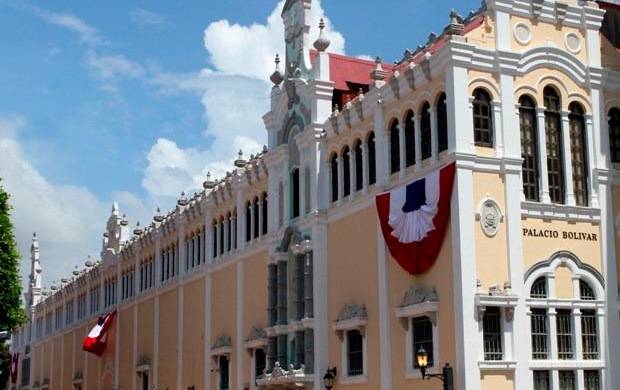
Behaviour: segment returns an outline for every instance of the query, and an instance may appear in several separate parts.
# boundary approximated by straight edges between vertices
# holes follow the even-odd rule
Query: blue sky
[[[0,177],[13,198],[13,214],[20,251],[27,257],[32,231],[38,231],[46,285],[66,274],[77,264],[82,265],[88,254],[98,258],[101,236],[112,201],[117,200],[133,226],[137,218],[147,223],[155,207],[170,208],[180,192],[197,190],[207,170],[222,175],[240,147],[249,154],[260,149],[266,137],[260,116],[268,109],[268,75],[272,70],[272,57],[283,45],[278,7],[283,4],[275,0],[182,1],[122,1],[92,2],[60,1],[31,2],[0,0],[0,143]],[[454,6],[462,15],[479,7],[480,1],[412,0],[355,1],[347,0],[314,1],[313,19],[326,15],[333,50],[351,55],[379,55],[387,61],[397,60],[406,48],[413,48],[424,42],[431,31],[439,32],[448,20],[448,13]]]

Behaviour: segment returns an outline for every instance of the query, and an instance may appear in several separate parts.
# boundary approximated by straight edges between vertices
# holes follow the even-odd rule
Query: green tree
[[[10,331],[24,322],[25,318],[24,311],[21,305],[21,279],[19,275],[19,260],[20,256],[17,250],[12,224],[10,218],[9,195],[0,184],[0,287],[0,327],[0,331]]]

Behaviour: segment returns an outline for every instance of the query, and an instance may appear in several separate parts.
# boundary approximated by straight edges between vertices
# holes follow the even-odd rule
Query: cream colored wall
[[[211,293],[212,307],[211,314],[212,324],[210,345],[212,345],[219,336],[224,335],[230,336],[232,340],[232,348],[235,352],[235,344],[240,341],[235,339],[236,319],[236,313],[235,309],[236,303],[236,266],[229,266],[212,273],[212,288]],[[237,358],[233,352],[230,361],[231,377],[230,388],[236,388],[236,377],[233,373],[236,366],[236,360]],[[211,375],[212,388],[215,389],[218,377],[214,371]]]
[[[495,27],[496,23],[492,16],[488,15],[490,16],[485,16],[482,25],[470,31],[464,35],[467,43],[471,44],[488,49],[494,50],[496,46],[496,31]]]
[[[84,326],[80,326],[75,331],[75,337],[76,337],[74,346],[73,353],[75,357],[75,371],[81,371],[84,375],[85,363],[85,353],[82,349],[83,341],[88,332]]]
[[[481,375],[481,390],[513,390],[514,388],[513,381],[514,383],[514,372],[510,371],[494,371],[494,372]]]
[[[116,321],[118,321],[120,342],[119,343],[119,365],[118,369],[119,377],[119,386],[122,388],[131,388],[134,376],[135,376],[135,363],[133,359],[133,347],[134,343],[133,324],[133,320],[134,316],[133,311],[133,306],[129,306],[119,312]]]
[[[114,323],[109,329],[107,335],[107,344],[104,353],[100,358],[101,372],[99,381],[102,383],[103,389],[112,389],[114,385],[115,370],[116,342],[119,334]]]
[[[402,323],[392,313],[393,308],[399,305],[405,293],[412,285],[422,287],[426,289],[436,288],[439,300],[439,310],[437,314],[439,354],[436,364],[440,368],[445,362],[449,362],[452,366],[456,366],[454,314],[454,297],[452,263],[451,224],[448,224],[444,241],[435,264],[426,274],[412,276],[402,269],[398,263],[388,253],[387,260],[389,291],[390,323],[390,329],[392,357],[393,389],[402,389],[420,387],[439,390],[441,386],[440,381],[423,382],[419,379],[405,379],[406,365],[406,330]]]
[[[41,379],[42,382],[45,379],[50,379],[50,375],[52,371],[51,363],[52,349],[51,351],[52,345],[52,340],[50,337],[43,345],[43,353],[44,357],[43,366],[43,376]]]
[[[474,224],[476,256],[476,265],[477,277],[481,281],[483,291],[487,291],[490,286],[496,285],[502,287],[504,283],[509,280],[508,262],[507,253],[507,238],[506,225],[505,221],[500,223],[497,234],[492,237],[487,237],[481,228],[480,221],[476,220],[471,222]],[[489,197],[496,201],[503,214],[505,211],[505,195],[503,179],[499,174],[491,173],[473,172],[474,192],[474,210],[479,212],[480,204]]]
[[[53,373],[52,377],[50,381],[50,388],[61,388],[61,379],[62,371],[61,358],[62,338],[59,336],[55,336],[52,341],[53,345],[53,352],[54,356],[53,363],[51,369]]]
[[[94,390],[98,389],[100,366],[101,360],[95,355],[91,353],[85,353],[86,357],[87,370],[86,375],[86,384],[88,388],[87,390]],[[96,324],[96,320],[89,322],[85,330],[88,332]]]
[[[561,110],[567,110],[570,103],[574,101],[580,102],[586,112],[592,112],[590,107],[589,92],[576,84],[573,80],[563,73],[555,69],[549,68],[539,68],[529,72],[523,76],[515,78],[515,88],[518,92],[518,96],[514,97],[516,102],[523,93],[531,94],[539,107],[543,107],[543,95],[544,87],[548,85],[554,85],[561,97]],[[535,93],[531,91],[531,89],[535,90]]]
[[[558,251],[569,251],[573,253],[583,262],[592,266],[602,272],[600,253],[600,230],[598,225],[583,222],[577,223],[572,223],[557,220],[553,221],[530,218],[526,218],[522,220],[522,229],[550,229],[559,231],[558,238],[528,237],[523,237],[524,268],[526,271],[535,264],[541,261],[547,260],[553,254]],[[562,238],[562,231],[568,231],[588,233],[596,235],[598,241],[570,240]]]
[[[184,307],[183,311],[184,315],[183,325],[183,389],[193,385],[200,390],[204,382],[204,347],[205,343],[204,334],[204,318],[205,314],[204,293],[204,278],[201,277],[196,280],[185,285],[184,290]]]
[[[344,305],[353,303],[366,305],[368,316],[368,325],[366,330],[368,373],[368,382],[360,385],[350,385],[338,384],[338,388],[355,389],[380,389],[379,366],[380,357],[379,344],[379,312],[377,286],[378,281],[376,211],[372,206],[344,219],[331,223],[328,227],[328,269],[329,341],[329,366],[337,366],[339,370],[338,380],[344,377],[346,368],[341,365],[341,341],[332,327]]]
[[[158,388],[176,388],[177,380],[177,372],[178,366],[177,361],[178,329],[178,291],[176,288],[159,295],[159,355]]]
[[[154,335],[153,330],[154,308],[154,302],[152,298],[138,304],[138,335],[137,333],[138,340],[138,360],[143,356],[147,356],[152,362],[154,361],[153,348]]]
[[[564,266],[559,266],[555,271],[555,297],[559,299],[573,299],[573,293],[572,272],[568,267]]]
[[[43,348],[41,345],[37,345],[33,348],[33,352],[31,361],[31,365],[33,373],[31,380],[33,384],[37,380],[40,384],[43,379],[40,374],[41,370],[41,366],[43,355],[43,351],[42,353]]]
[[[255,326],[263,328],[267,326],[267,315],[266,311],[267,305],[267,282],[268,278],[267,273],[267,264],[268,252],[263,252],[244,260],[244,292],[243,296],[244,306],[244,327],[243,331],[244,341],[250,333],[252,328]],[[251,363],[251,357],[249,353],[244,353],[244,384],[248,386],[251,382],[251,374],[253,370]]]
[[[73,365],[73,355],[72,357],[73,349],[73,332],[68,332],[61,337],[61,341],[62,345],[64,358],[62,364],[62,376],[63,382],[62,382],[65,387],[69,387],[72,382],[73,374],[74,376]]]

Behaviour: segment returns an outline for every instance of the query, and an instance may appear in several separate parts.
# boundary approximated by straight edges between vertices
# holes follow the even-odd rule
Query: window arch
[[[355,172],[355,191],[360,191],[363,187],[363,158],[362,151],[361,140],[357,139],[354,143],[354,148],[355,168],[354,166]]]
[[[538,162],[539,158],[538,153],[538,135],[537,126],[536,105],[532,98],[528,96],[522,96],[519,100],[520,108],[519,106],[520,129],[522,164],[522,172],[523,190],[526,200],[535,201],[539,201],[539,167]]]
[[[425,102],[421,109],[420,118],[421,155],[422,161],[432,156],[431,123],[430,104]]]
[[[585,281],[581,279],[580,279],[579,283],[580,295],[580,299],[583,300],[596,300],[596,295],[594,291],[590,285]]]
[[[374,132],[370,132],[370,133],[367,139],[368,163],[368,180],[370,186],[376,182],[376,153],[375,140],[375,136]]]
[[[491,104],[491,99],[489,94],[483,89],[479,88],[473,91],[473,115],[474,141],[476,146],[489,147],[493,147],[493,124]]]
[[[548,86],[544,88],[545,120],[546,143],[547,157],[547,163],[549,190],[549,194],[552,202],[557,203],[564,203],[564,193],[565,189],[564,182],[563,151],[561,128],[560,107],[560,98],[558,92],[552,87]]]
[[[608,128],[609,134],[610,156],[611,162],[620,162],[620,109],[615,107],[610,109],[609,113]]]
[[[349,196],[351,192],[351,173],[350,154],[350,150],[348,146],[345,146],[342,151],[343,173],[343,197]]]
[[[258,238],[260,234],[259,214],[260,210],[259,200],[256,196],[253,201],[253,207],[252,205],[253,211],[254,220],[253,223],[253,238]]]
[[[569,105],[569,122],[571,150],[571,162],[573,181],[573,187],[576,204],[580,206],[587,206],[588,202],[587,177],[588,167],[586,150],[587,146],[585,126],[584,111],[580,104],[574,102]]]
[[[448,132],[447,113],[446,94],[442,92],[437,102],[437,120],[438,148],[438,152],[444,151],[448,149]]]
[[[263,235],[267,234],[268,228],[268,197],[266,192],[264,192],[261,197],[262,202],[261,205],[262,211],[261,209],[262,217],[262,227],[261,225],[262,235]]]
[[[337,154],[333,153],[330,159],[331,186],[331,198],[332,202],[336,202],[338,199],[338,161]]]
[[[299,217],[300,213],[300,179],[299,168],[296,167],[292,169],[290,176],[291,184],[291,219]]]
[[[390,172],[393,173],[400,171],[400,147],[399,124],[397,119],[395,119],[391,122],[390,129]]]
[[[530,293],[530,297],[533,298],[546,298],[548,297],[547,286],[547,282],[546,277],[542,276],[535,280],[531,287]]]
[[[411,166],[415,164],[415,133],[414,114],[411,110],[407,112],[404,120],[405,124],[405,163],[407,167]]]

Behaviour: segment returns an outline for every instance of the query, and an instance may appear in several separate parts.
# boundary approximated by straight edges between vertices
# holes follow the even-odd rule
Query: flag
[[[435,262],[442,244],[450,214],[450,205],[455,169],[455,164],[451,163],[426,175],[422,178],[384,193],[377,195],[376,204],[378,216],[384,239],[393,258],[410,274],[419,274],[428,270]]]
[[[115,311],[99,317],[97,324],[92,329],[84,340],[83,345],[83,350],[94,354],[100,357],[102,356],[105,350],[107,342],[106,334],[113,321],[117,311]]]
[[[19,353],[13,353],[15,354],[11,354],[10,361],[10,369],[11,383],[15,384],[17,382],[18,376],[18,369]]]

